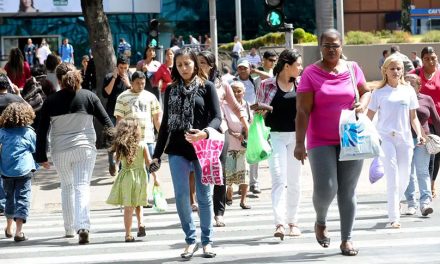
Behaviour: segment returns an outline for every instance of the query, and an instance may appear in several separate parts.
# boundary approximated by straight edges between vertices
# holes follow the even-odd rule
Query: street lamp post
[[[209,4],[210,24],[210,34],[212,43],[211,44],[211,49],[215,56],[216,62],[215,62],[218,67],[218,47],[217,28],[216,9],[216,1],[214,0],[209,0]]]

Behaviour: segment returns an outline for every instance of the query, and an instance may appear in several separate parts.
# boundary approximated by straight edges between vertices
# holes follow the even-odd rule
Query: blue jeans
[[[3,211],[4,211],[5,207],[6,197],[5,198],[5,193],[3,187],[3,182],[1,176],[0,179],[0,210]]]
[[[212,193],[212,185],[203,185],[201,182],[201,168],[198,161],[190,161],[182,156],[176,155],[169,155],[169,163],[173,184],[177,211],[180,219],[181,225],[186,237],[185,240],[188,245],[195,244],[196,242],[196,227],[194,222],[190,200],[189,182],[188,177],[193,165],[195,172],[195,176],[196,192],[199,208],[201,235],[201,241],[203,246],[212,243],[213,226],[212,225],[213,212]]]
[[[427,151],[426,147],[422,145],[423,146],[415,146],[414,151],[411,167],[411,172],[410,177],[409,184],[405,192],[405,196],[408,203],[408,207],[412,207],[417,208],[416,195],[416,188],[415,186],[417,177],[418,188],[419,187],[420,198],[419,202],[420,204],[420,208],[429,205],[432,199],[431,186],[430,184],[431,182],[429,170],[430,155]]]
[[[6,218],[11,219],[22,219],[24,224],[29,214],[31,194],[31,177],[32,173],[22,177],[3,177],[3,182],[4,190],[6,195],[5,212]]]

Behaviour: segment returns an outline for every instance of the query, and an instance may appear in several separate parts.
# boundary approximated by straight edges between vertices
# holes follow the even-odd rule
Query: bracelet
[[[207,128],[203,129],[202,131],[206,133],[207,135],[206,139],[210,138],[209,137],[209,132]]]

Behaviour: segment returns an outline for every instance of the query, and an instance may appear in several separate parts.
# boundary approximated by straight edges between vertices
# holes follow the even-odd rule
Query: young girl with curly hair
[[[142,237],[146,235],[143,223],[143,217],[142,206],[146,206],[147,202],[147,173],[145,165],[149,166],[151,158],[147,146],[140,143],[141,139],[141,131],[140,126],[136,119],[130,118],[119,120],[116,127],[116,131],[111,149],[112,152],[115,152],[117,163],[122,162],[122,168],[118,174],[106,203],[124,206],[124,222],[126,235],[125,242],[134,242],[135,240],[131,233],[133,211],[136,207],[136,214],[138,225],[138,231],[137,236]]]
[[[3,187],[6,195],[5,212],[7,223],[5,230],[5,235],[8,239],[13,237],[12,223],[16,221],[16,229],[14,239],[17,243],[28,239],[22,231],[22,226],[26,221],[29,214],[31,195],[31,178],[36,170],[36,164],[31,153],[35,152],[36,144],[36,135],[34,131],[30,126],[33,122],[35,115],[31,106],[26,103],[16,103],[9,104],[0,117],[0,142],[1,146],[0,151],[0,171],[3,182]]]

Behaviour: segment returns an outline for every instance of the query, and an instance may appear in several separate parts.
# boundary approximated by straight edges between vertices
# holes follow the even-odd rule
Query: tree
[[[334,28],[334,12],[333,5],[334,1],[332,0],[315,0],[315,9],[316,21],[316,25],[318,40],[319,42],[319,38],[321,34],[321,33],[328,29],[333,28]]]
[[[402,30],[407,32],[411,32],[411,23],[410,14],[411,0],[402,0],[401,3],[401,26]]]
[[[103,0],[81,0],[82,12],[84,16],[86,25],[88,30],[89,42],[92,52],[96,68],[96,88],[97,94],[104,103],[106,103],[102,96],[102,91],[103,81],[106,74],[112,72],[116,64],[115,52],[113,46],[113,40],[108,20],[103,8]],[[103,146],[101,134],[102,127],[95,121],[95,126],[97,130],[97,146],[99,147]]]
[[[96,90],[99,97],[102,98],[102,85],[106,74],[113,71],[116,65],[115,51],[113,48],[113,38],[107,18],[104,12],[104,7],[102,3],[103,0],[81,0],[81,6],[82,10],[89,34],[89,41],[96,67]]]

